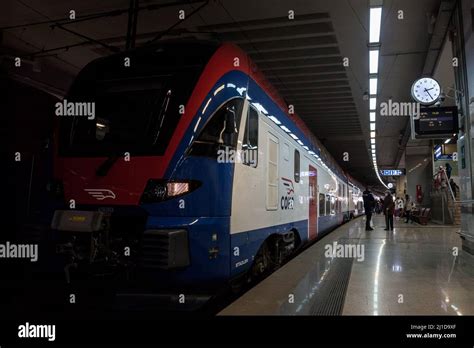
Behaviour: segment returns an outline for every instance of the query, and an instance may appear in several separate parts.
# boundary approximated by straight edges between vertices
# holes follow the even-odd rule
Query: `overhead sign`
[[[457,107],[441,107],[421,108],[419,117],[413,119],[414,126],[415,138],[428,138],[439,139],[449,137],[458,132],[458,118]]]
[[[401,176],[406,174],[406,169],[387,169],[385,170],[380,170],[380,175],[383,176]]]

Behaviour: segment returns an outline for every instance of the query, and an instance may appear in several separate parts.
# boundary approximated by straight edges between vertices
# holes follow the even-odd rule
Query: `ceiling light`
[[[375,140],[373,137],[371,140],[371,144],[375,144]]]
[[[376,74],[378,73],[379,55],[379,50],[370,50],[369,53],[369,73],[372,74]]]
[[[371,112],[369,113],[370,117],[370,122],[375,122],[376,120],[376,114],[375,112]]]
[[[376,95],[377,93],[377,78],[370,78],[369,81],[369,93],[372,95]]]
[[[451,138],[447,139],[444,143],[444,144],[448,144],[451,140]]]
[[[372,43],[378,43],[380,40],[381,19],[382,11],[382,7],[377,7],[373,8],[370,8],[370,25],[369,42]]]
[[[376,126],[375,122],[371,122],[370,125],[370,129],[371,131],[375,131]]]
[[[376,108],[376,97],[371,97],[369,100],[369,110],[375,110]]]
[[[375,138],[375,131],[371,131],[370,133],[370,137],[373,138]]]

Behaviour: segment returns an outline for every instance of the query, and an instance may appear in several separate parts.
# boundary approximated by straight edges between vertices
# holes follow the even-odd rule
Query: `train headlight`
[[[168,196],[171,197],[178,196],[186,193],[190,191],[190,183],[186,182],[171,182],[166,184],[167,192]]]
[[[171,181],[150,179],[147,184],[141,198],[141,203],[150,203],[163,201],[181,196],[191,192],[198,188],[202,184],[198,181],[193,180]]]

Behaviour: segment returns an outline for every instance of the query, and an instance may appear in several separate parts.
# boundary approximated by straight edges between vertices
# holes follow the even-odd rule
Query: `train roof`
[[[223,43],[219,49],[228,51],[236,56],[245,56],[249,66],[241,66],[241,70],[248,73],[257,84],[260,85],[271,98],[280,108],[294,123],[297,127],[313,144],[319,151],[321,159],[325,162],[328,167],[340,176],[347,177],[347,173],[342,169],[322,143],[316,137],[298,115],[296,112],[291,114],[288,112],[289,106],[287,103],[277,90],[268,80],[263,73],[259,70],[257,66],[245,52],[241,48],[234,44],[230,43]]]

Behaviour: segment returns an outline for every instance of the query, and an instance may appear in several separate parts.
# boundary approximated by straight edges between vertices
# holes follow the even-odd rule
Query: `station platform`
[[[458,233],[460,227],[429,224],[425,226],[394,219],[394,231],[385,231],[384,215],[373,215],[373,231],[365,232],[365,217],[358,218],[343,225],[318,241],[246,293],[217,315],[474,315],[474,257],[461,250],[461,240]],[[328,257],[328,250],[335,244],[356,246],[363,252],[356,257]]]

